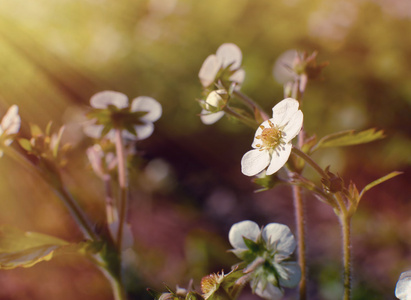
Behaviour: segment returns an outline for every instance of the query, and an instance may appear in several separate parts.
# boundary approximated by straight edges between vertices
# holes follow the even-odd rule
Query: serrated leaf
[[[382,130],[376,131],[375,127],[367,130],[356,132],[353,130],[343,131],[328,135],[320,139],[318,143],[312,148],[311,153],[319,149],[319,148],[334,147],[348,146],[362,144],[367,143],[384,138],[384,134]]]
[[[0,226],[0,269],[12,269],[18,267],[30,267],[42,261],[47,261],[51,259],[56,251],[63,247],[71,245],[71,244],[61,239],[44,234],[32,232],[25,232],[15,228],[7,226]]]
[[[380,184],[388,180],[401,174],[402,174],[402,172],[394,171],[370,183],[363,188],[359,196],[359,200],[361,199],[365,192],[369,190],[375,186]]]

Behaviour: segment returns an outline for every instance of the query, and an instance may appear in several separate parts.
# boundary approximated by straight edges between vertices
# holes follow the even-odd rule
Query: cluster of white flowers
[[[104,91],[96,94],[90,99],[91,106],[96,109],[107,109],[111,106],[115,107],[119,110],[126,110],[130,114],[138,112],[146,112],[143,116],[139,117],[138,124],[133,125],[136,135],[124,129],[122,132],[124,138],[132,140],[134,139],[141,140],[148,138],[153,133],[154,129],[153,122],[157,121],[162,116],[162,107],[155,99],[145,96],[141,96],[134,99],[129,103],[128,97],[122,93],[113,91]],[[104,127],[102,124],[96,124],[96,120],[92,120],[92,123],[85,126],[84,131],[88,136],[95,138],[101,138]],[[107,133],[106,137],[114,141],[114,130],[112,129]]]
[[[291,97],[283,100],[273,107],[273,117],[263,122],[257,129],[252,146],[254,149],[247,152],[243,157],[241,161],[242,173],[248,176],[254,176],[266,169],[266,174],[270,175],[278,171],[287,161],[290,155],[292,147],[291,140],[296,137],[302,128],[303,120],[303,114],[299,107],[299,102]]]
[[[234,224],[231,228],[229,234],[229,241],[234,248],[232,251],[236,256],[245,261],[248,265],[244,271],[250,273],[252,278],[250,283],[253,290],[256,294],[263,298],[272,300],[279,299],[283,296],[283,291],[282,287],[292,288],[296,286],[300,280],[301,276],[301,271],[297,262],[290,261],[290,257],[294,251],[296,246],[296,241],[290,230],[286,225],[275,223],[270,223],[261,230],[255,222],[247,220]],[[249,247],[249,242],[246,240],[250,240],[255,246]]]

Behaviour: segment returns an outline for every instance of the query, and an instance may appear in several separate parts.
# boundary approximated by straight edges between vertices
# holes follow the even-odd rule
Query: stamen
[[[271,128],[272,127],[273,129],[274,125],[269,119],[268,122]]]
[[[264,130],[266,128],[262,125],[258,126],[260,127],[260,129]]]

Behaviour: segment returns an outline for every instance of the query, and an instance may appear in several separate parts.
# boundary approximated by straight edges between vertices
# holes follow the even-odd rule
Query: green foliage
[[[338,147],[355,145],[367,143],[384,138],[384,134],[382,130],[378,131],[373,128],[367,130],[356,132],[354,130],[350,130],[334,133],[326,136],[319,140],[318,143],[311,148],[311,153],[321,148],[334,147]]]
[[[62,248],[69,246],[70,243],[55,237],[39,233],[29,232],[25,232],[15,228],[4,226],[0,227],[0,269],[12,269],[18,267],[30,267],[42,261],[48,261],[53,257],[56,251],[62,250]]]

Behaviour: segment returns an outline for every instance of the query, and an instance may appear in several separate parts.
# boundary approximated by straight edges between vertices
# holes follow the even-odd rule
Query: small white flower
[[[288,50],[279,56],[274,65],[273,70],[273,75],[276,81],[282,84],[295,80],[297,75],[293,69],[296,63],[298,62],[299,54],[296,50]]]
[[[298,109],[299,105],[298,101],[292,98],[288,98],[283,100],[273,107],[273,117],[263,122],[257,129],[252,146],[254,149],[249,151],[243,156],[241,161],[242,169],[242,173],[248,176],[252,176],[256,175],[267,168],[266,173],[268,175],[274,174],[286,163],[290,155],[292,147],[291,140],[298,135],[302,127],[303,121],[303,115],[302,111]]]
[[[162,116],[162,109],[161,104],[151,97],[143,96],[138,97],[132,100],[130,105],[127,96],[121,93],[113,91],[105,91],[95,94],[90,101],[91,106],[97,109],[106,109],[113,106],[120,110],[129,108],[129,113],[131,114],[137,112],[145,112],[147,113],[139,118],[139,124],[134,124],[133,127],[138,137],[126,130],[123,130],[123,136],[128,139],[134,140],[132,139],[142,140],[148,138],[153,133],[154,129],[153,122],[157,121]],[[105,125],[92,123],[93,124],[87,124],[83,131],[89,136],[95,138],[100,138]],[[110,140],[114,140],[114,130],[112,129],[106,135]]]
[[[117,165],[117,159],[115,155],[111,152],[105,153],[100,145],[96,144],[91,147],[89,147],[86,151],[87,156],[89,160],[93,170],[100,179],[105,180],[109,177],[108,172],[114,169]]]
[[[223,69],[229,67],[229,71],[232,73],[228,78],[230,82],[233,82],[240,86],[243,82],[245,77],[245,71],[241,69],[242,55],[241,51],[238,46],[232,43],[224,43],[217,49],[216,54],[213,54],[207,57],[202,66],[199,72],[199,78],[203,87],[208,87],[214,82],[216,78],[218,73]]]
[[[226,103],[226,102],[222,96],[227,94],[228,93],[224,90],[220,89],[221,90],[212,91],[207,97],[205,101],[205,107],[202,109],[200,117],[202,122],[207,125],[210,125],[216,122],[224,116],[224,111],[222,110]]]
[[[12,105],[8,110],[4,116],[1,122],[0,127],[0,137],[3,142],[3,143],[6,147],[12,143],[13,139],[7,137],[15,134],[19,131],[21,123],[21,119],[18,113],[18,106],[16,105]],[[0,150],[0,158],[3,154],[3,151]]]
[[[296,246],[296,241],[290,230],[286,225],[275,223],[270,223],[261,230],[255,222],[247,220],[234,224],[231,228],[229,234],[229,240],[234,249],[231,251],[240,258],[245,259],[249,264],[244,272],[252,273],[251,287],[255,293],[265,299],[280,299],[283,294],[282,287],[286,287],[291,288],[296,286],[300,280],[301,276],[301,271],[299,266],[296,262],[286,261],[294,251]],[[244,238],[255,242],[258,246],[257,250],[252,250],[247,247]],[[275,268],[275,272],[271,271]],[[252,260],[251,262],[246,260]]]
[[[411,300],[411,271],[407,271],[402,273],[401,274],[395,288],[395,295],[398,299],[403,300]]]

